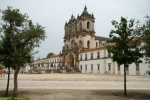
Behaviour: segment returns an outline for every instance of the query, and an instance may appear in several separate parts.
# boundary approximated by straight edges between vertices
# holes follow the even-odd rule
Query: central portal
[[[67,67],[70,68],[74,67],[75,64],[74,59],[74,55],[71,53],[69,53],[67,58],[66,61],[67,61],[66,64]]]

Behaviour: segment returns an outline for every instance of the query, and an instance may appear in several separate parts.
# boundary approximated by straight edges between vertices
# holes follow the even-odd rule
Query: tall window
[[[91,70],[93,70],[93,64],[91,64]]]
[[[77,31],[77,25],[75,25],[75,31]]]
[[[71,35],[71,29],[69,29],[69,35]]]
[[[91,59],[93,59],[93,53],[91,53]]]
[[[100,52],[97,52],[97,58],[100,58]]]
[[[81,31],[82,29],[82,23],[80,21],[79,27]]]
[[[48,69],[49,67],[49,62],[47,65]]]
[[[87,60],[87,54],[85,54],[85,60]]]
[[[80,60],[82,60],[82,55],[80,55]]]
[[[111,70],[111,63],[108,63],[108,70]]]
[[[42,67],[44,67],[44,63],[42,61]]]
[[[82,70],[82,65],[80,65],[80,69]]]
[[[87,65],[85,65],[85,70],[87,70]]]
[[[83,47],[83,44],[81,40],[79,42],[79,47]]]
[[[96,47],[98,47],[98,43],[96,41]]]
[[[90,22],[88,20],[87,25],[87,29],[90,29]]]
[[[98,64],[97,66],[98,72],[100,69],[100,64]]]
[[[87,44],[87,48],[90,48],[90,41],[88,39]]]

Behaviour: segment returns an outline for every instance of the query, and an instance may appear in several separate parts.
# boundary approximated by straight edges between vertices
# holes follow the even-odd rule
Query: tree
[[[10,72],[10,67],[13,66],[13,62],[12,55],[13,54],[12,41],[14,39],[11,39],[12,33],[12,24],[10,24],[8,25],[9,22],[11,22],[11,16],[13,15],[8,15],[8,17],[4,19],[8,19],[9,16],[9,20],[5,21],[7,20],[4,20],[3,15],[1,19],[3,20],[5,24],[0,24],[2,25],[0,29],[1,34],[0,38],[1,36],[0,43],[0,59],[3,63],[6,68],[8,68],[8,73],[7,84],[5,96],[7,97],[8,95],[9,84]]]
[[[134,24],[134,20],[127,21],[127,19],[122,17],[121,18],[121,22],[119,23],[116,21],[112,21],[112,24],[115,28],[115,30],[111,30],[109,37],[110,37],[110,40],[108,41],[109,45],[106,46],[106,47],[108,51],[109,52],[113,54],[112,58],[114,62],[115,61],[120,65],[124,64],[124,95],[126,96],[127,92],[126,94],[126,69],[130,63],[137,62],[141,61],[138,59],[143,56],[142,55],[140,52],[140,47],[139,49],[140,42],[140,38],[137,37],[136,33],[135,33],[133,28]]]
[[[141,35],[145,38],[143,39],[145,44],[144,44],[143,48],[145,51],[145,55],[148,59],[150,56],[150,16],[147,15],[145,18],[146,18],[146,20],[144,24],[143,24],[141,28],[142,30]]]
[[[0,37],[2,37],[1,43],[4,45],[2,45],[2,49],[1,51],[5,52],[4,46],[8,46],[9,50],[8,48],[8,54],[4,53],[5,54],[1,54],[4,58],[8,58],[8,56],[11,62],[11,65],[8,66],[11,67],[15,70],[14,77],[14,86],[13,95],[15,98],[18,94],[18,83],[17,79],[19,71],[20,71],[20,67],[24,65],[26,63],[30,63],[33,58],[34,51],[33,53],[33,51],[35,47],[38,47],[42,40],[44,40],[46,36],[45,37],[45,32],[44,27],[38,24],[34,25],[30,19],[29,21],[27,14],[21,14],[19,10],[20,9],[13,9],[10,7],[6,8],[8,9],[2,11],[2,19],[4,22],[3,26],[2,31],[4,35]],[[3,59],[4,63],[5,61],[7,65],[8,64],[6,60],[7,59]],[[9,45],[11,46],[9,48],[8,44]],[[6,40],[6,44],[5,42]],[[8,38],[10,39],[7,39]]]
[[[55,54],[53,52],[49,52],[51,53],[48,53],[47,57],[50,57]]]

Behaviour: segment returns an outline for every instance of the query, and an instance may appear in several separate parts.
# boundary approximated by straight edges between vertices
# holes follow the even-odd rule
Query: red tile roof
[[[60,57],[60,54],[56,54],[58,55],[53,55],[50,57],[48,58]]]
[[[99,46],[101,47],[91,48],[84,48],[80,53],[86,52],[99,50],[107,48],[104,46]]]

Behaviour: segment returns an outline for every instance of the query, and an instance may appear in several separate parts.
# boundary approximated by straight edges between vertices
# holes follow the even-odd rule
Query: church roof
[[[88,13],[86,5],[85,5],[84,9],[81,15],[80,14],[80,17],[78,13],[77,18],[75,18],[75,15],[74,17],[72,13],[70,20],[69,18],[68,24],[66,21],[65,26],[66,26],[71,23],[76,21],[76,19],[81,19],[83,18],[81,17],[86,17],[91,19],[95,19],[93,13],[91,14]]]
[[[88,13],[86,5],[85,5],[84,9],[81,15],[82,16],[87,17],[94,18],[94,16],[95,15],[91,14]]]
[[[88,13],[87,9],[86,4],[83,12],[82,15],[87,14],[88,14]]]

